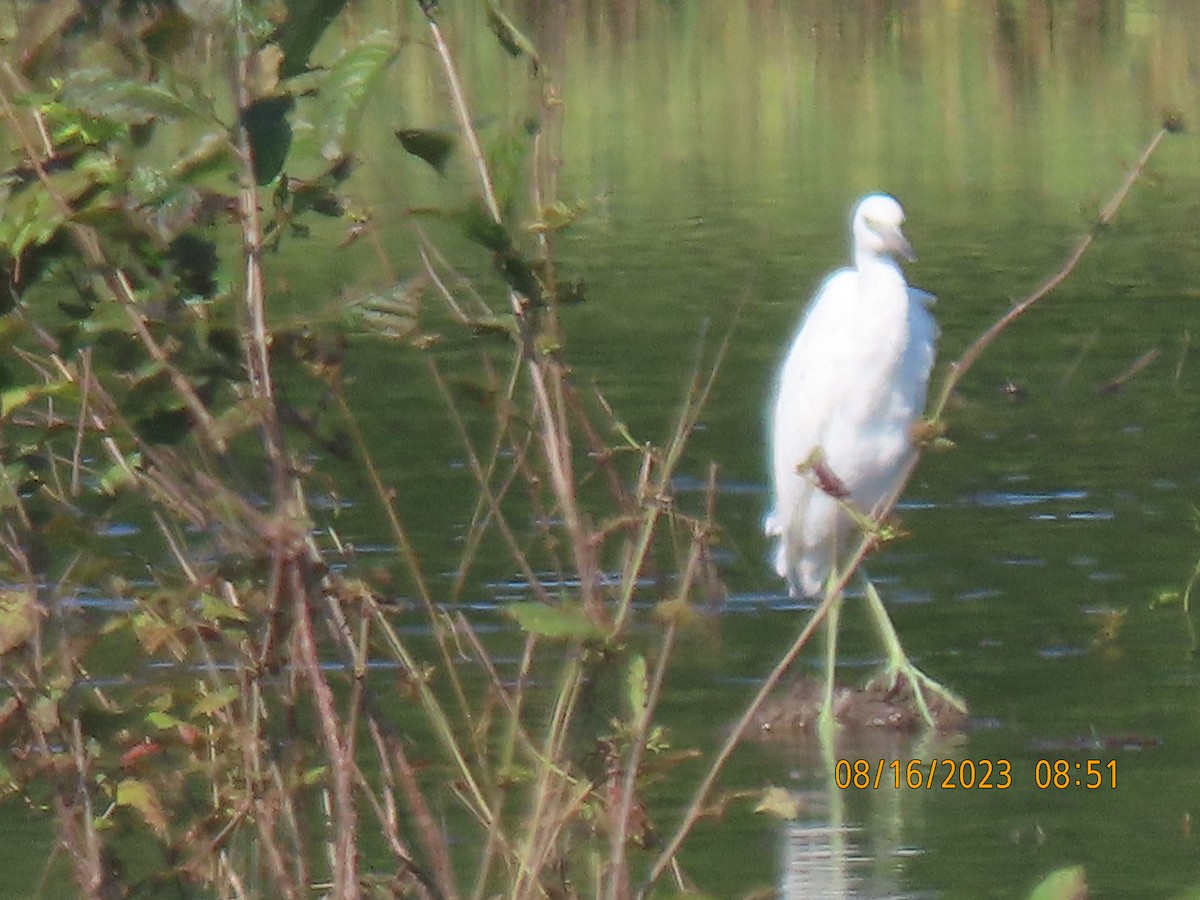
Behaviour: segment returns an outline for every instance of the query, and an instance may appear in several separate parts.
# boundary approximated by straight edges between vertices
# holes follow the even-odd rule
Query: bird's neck
[[[861,274],[872,270],[881,271],[891,271],[903,276],[898,265],[889,255],[880,253],[874,250],[863,247],[856,247],[854,251],[854,261],[855,267]]]
[[[868,250],[859,250],[854,254],[858,278],[857,283],[859,300],[872,310],[872,315],[879,315],[883,310],[879,307],[893,309],[897,312],[907,304],[907,293],[904,275],[898,264],[888,255]]]

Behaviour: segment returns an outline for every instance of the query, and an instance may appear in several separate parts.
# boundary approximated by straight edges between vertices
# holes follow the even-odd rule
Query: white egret
[[[894,197],[876,193],[862,197],[852,216],[853,266],[829,274],[806,310],[778,377],[770,427],[773,506],[764,523],[766,534],[778,540],[774,560],[776,572],[786,580],[791,597],[821,594],[848,545],[857,518],[876,515],[894,490],[914,450],[913,429],[923,412],[939,329],[929,311],[934,296],[908,285],[894,257],[916,258],[901,230],[905,213]],[[905,674],[924,718],[933,723],[923,692],[928,686],[961,710],[962,702],[914,667],[905,655],[882,603],[868,580],[867,597],[887,649],[892,680]],[[828,650],[824,717],[831,717],[839,597],[827,617]]]

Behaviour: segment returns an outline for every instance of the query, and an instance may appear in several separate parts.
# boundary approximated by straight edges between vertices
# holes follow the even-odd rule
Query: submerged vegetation
[[[405,5],[398,29],[360,32],[344,0],[17,5],[0,86],[10,145],[2,187],[0,347],[0,566],[0,737],[11,753],[0,765],[2,789],[53,820],[57,847],[45,869],[47,892],[68,879],[84,897],[216,894],[220,896],[629,897],[669,880],[682,893],[692,885],[676,854],[698,819],[723,807],[709,793],[761,701],[825,614],[820,606],[704,774],[672,834],[647,789],[698,754],[675,745],[657,714],[678,633],[723,590],[714,565],[716,469],[690,506],[672,480],[715,381],[726,345],[703,341],[670,434],[657,446],[632,433],[603,392],[573,376],[562,320],[587,287],[558,265],[555,241],[584,211],[560,193],[563,62],[529,38],[495,2],[485,2],[487,33],[451,35],[432,0]],[[375,464],[390,448],[370,443],[345,364],[362,335],[387,341],[439,396],[478,492],[450,592],[434,585],[411,531],[417,517]],[[398,263],[354,180],[358,131],[386,99],[379,87],[402,59],[439,84],[437,115],[399,124],[393,151],[423,179],[391,186],[414,195],[405,218],[405,259]],[[370,248],[379,269],[314,317],[280,315],[273,286],[286,279],[283,250],[299,242],[316,259],[351,245]],[[321,504],[326,460],[350,462],[374,494],[397,552],[395,571],[367,566],[338,536],[335,505]],[[486,130],[470,101],[455,42],[488,39],[528,78],[528,106]],[[531,597],[506,606],[517,641],[503,657],[455,605],[483,555],[500,553]],[[938,420],[956,382],[995,334],[991,331],[961,359],[936,402]],[[1001,328],[1065,277],[1092,242],[1089,235],[1061,273],[1002,320]],[[765,789],[750,801],[785,817],[794,800]],[[141,530],[136,552],[108,539],[117,525]],[[844,579],[879,536],[867,533]],[[1111,224],[1121,193],[1095,227]],[[417,421],[400,441],[421,441]],[[442,177],[454,167],[469,189]]]

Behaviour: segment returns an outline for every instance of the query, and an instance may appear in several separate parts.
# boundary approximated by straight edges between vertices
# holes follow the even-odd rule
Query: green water
[[[1058,265],[1158,127],[1164,107],[1197,115],[1200,21],[1193,3],[796,4],[683,2],[573,5],[557,24],[533,2],[515,12],[559,70],[564,108],[562,194],[590,208],[557,249],[563,273],[586,281],[588,301],[565,314],[570,358],[581,382],[595,380],[638,436],[660,441],[668,433],[705,327],[710,345],[733,327],[732,350],[682,472],[700,484],[710,459],[720,466],[721,573],[732,594],[722,614],[689,636],[672,672],[664,713],[676,745],[710,751],[804,620],[771,574],[759,524],[766,505],[763,420],[770,379],[807,296],[847,254],[846,214],[858,194],[882,188],[902,199],[920,260],[907,268],[910,281],[937,293],[943,363]],[[901,512],[911,536],[870,561],[910,653],[969,700],[975,723],[965,742],[952,747],[847,743],[838,754],[872,761],[935,756],[1011,762],[1012,785],[1004,789],[834,790],[810,750],[747,747],[722,782],[729,789],[777,784],[811,792],[805,822],[781,828],[739,809],[700,830],[682,858],[689,874],[717,897],[775,884],[787,896],[1022,896],[1049,869],[1081,863],[1095,897],[1171,896],[1200,881],[1200,850],[1189,823],[1200,811],[1200,679],[1179,605],[1154,606],[1158,592],[1183,586],[1200,550],[1192,510],[1200,495],[1196,450],[1200,370],[1191,351],[1200,278],[1200,145],[1188,134],[1169,139],[1134,195],[1075,276],[997,342],[962,385],[948,422],[956,450],[924,459]],[[391,472],[432,570],[450,566],[473,499],[469,478],[417,368],[366,342],[350,360],[379,441],[391,448]],[[526,83],[519,65],[497,81],[495,52],[470,15],[450,21],[470,49],[470,88],[480,111],[501,118],[519,114]],[[364,165],[383,220],[422,198],[426,182],[390,149]],[[1116,761],[1117,787],[1043,789],[1034,784],[1037,760]],[[434,124],[436,87],[413,89],[412,66],[393,120]],[[846,651],[852,677],[877,657],[851,604]],[[1096,390],[1152,349],[1159,357],[1112,395]],[[502,568],[472,598],[485,606],[515,592]],[[1114,638],[1098,636],[1111,610],[1126,614]],[[824,868],[804,853],[838,844]]]
[[[684,637],[661,712],[675,745],[711,752],[803,622],[804,613],[781,595],[759,527],[765,508],[764,414],[772,374],[811,290],[847,256],[846,215],[858,194],[881,188],[901,199],[920,260],[906,268],[910,281],[937,294],[943,365],[1007,307],[1054,270],[1112,192],[1169,107],[1200,120],[1200,19],[1194,2],[893,3],[639,2],[544,4],[530,1],[509,10],[537,42],[563,90],[562,196],[589,209],[557,246],[563,275],[586,282],[588,301],[565,312],[568,354],[581,384],[595,380],[637,436],[658,442],[669,433],[703,333],[709,347],[733,328],[730,354],[683,468],[682,490],[719,464],[720,570],[731,594],[724,610]],[[872,559],[869,566],[911,654],[970,701],[975,727],[955,746],[847,742],[837,752],[845,758],[1010,760],[1013,783],[1005,789],[834,789],[811,748],[747,746],[721,782],[728,789],[783,785],[806,793],[803,821],[782,827],[735,804],[721,821],[703,824],[682,857],[687,873],[715,897],[776,885],[784,896],[1022,897],[1051,868],[1083,864],[1094,897],[1171,897],[1200,882],[1200,840],[1189,824],[1200,811],[1200,675],[1180,605],[1154,605],[1159,591],[1183,587],[1200,551],[1193,506],[1200,501],[1200,359],[1191,344],[1200,334],[1200,143],[1187,133],[1166,141],[1141,184],[1075,276],[998,341],[963,383],[948,420],[955,450],[925,458],[900,511],[910,536]],[[352,394],[429,573],[452,570],[476,496],[462,454],[418,355],[369,339],[355,340],[346,365]],[[451,126],[427,51],[405,50],[366,129],[369,149],[351,187],[370,202],[400,272],[415,265],[403,209],[467,193],[461,170],[435,185],[420,163],[402,158],[389,131],[396,126]],[[443,4],[477,114],[504,122],[525,114],[530,84],[520,63],[506,61],[474,11]],[[298,245],[274,267],[277,314],[305,313],[379,271],[368,246],[314,256]],[[495,607],[521,592],[501,552],[479,564],[468,597],[480,622],[506,628]],[[1042,789],[1034,785],[1037,760],[1116,761],[1117,787]],[[386,566],[383,521],[365,500],[338,519],[340,536]],[[846,676],[864,673],[877,653],[852,602],[847,613]],[[361,27],[411,28],[407,5],[362,11]],[[449,328],[435,353],[448,368],[472,350],[470,339]],[[1160,355],[1114,394],[1096,391],[1151,349]],[[485,274],[488,260],[443,235],[465,274]],[[1115,637],[1099,637],[1108,611],[1125,611]],[[368,490],[345,472],[340,487],[351,500]],[[29,839],[7,823],[6,849]],[[10,896],[27,896],[29,880],[7,886]]]

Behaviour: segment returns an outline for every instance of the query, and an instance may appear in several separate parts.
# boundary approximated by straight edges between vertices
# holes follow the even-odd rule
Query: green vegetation
[[[55,0],[12,7],[0,89],[8,136],[0,240],[0,584],[0,737],[10,752],[0,764],[2,789],[54,823],[57,844],[46,868],[49,885],[70,881],[82,896],[630,896],[669,878],[679,892],[691,886],[675,854],[699,817],[724,805],[709,796],[758,699],[708,769],[672,838],[656,834],[679,810],[654,808],[652,787],[690,757],[656,717],[672,652],[697,603],[721,596],[713,560],[715,471],[692,509],[671,483],[726,351],[703,343],[671,434],[657,447],[634,435],[602,393],[572,376],[562,320],[586,287],[559,267],[555,245],[584,209],[559,193],[562,61],[533,42],[495,2],[487,2],[477,33],[448,35],[435,2],[398,6],[396,30],[361,29],[346,0],[123,2],[87,4]],[[478,491],[450,596],[433,585],[411,530],[421,511],[406,509],[374,462],[390,448],[370,443],[345,378],[347,357],[363,334],[387,341],[442,401]],[[396,74],[437,83],[438,106],[411,103],[395,133],[396,192],[412,198],[403,220],[405,264],[398,264],[354,177],[358,143]],[[366,567],[339,541],[334,514],[311,503],[326,460],[350,461],[375,494],[399,557],[395,575]],[[309,266],[341,246],[369,247],[377,259],[376,288],[300,319],[280,312],[285,250],[302,242]],[[505,663],[452,602],[484,555],[499,550],[534,598],[509,605],[515,660]],[[529,81],[528,102],[507,119],[484,127],[468,99],[457,41],[488,41],[482,64]],[[795,798],[767,788],[745,805],[795,816]],[[760,700],[820,622],[823,606],[764,686]],[[116,524],[141,529],[136,553],[104,536]],[[654,623],[649,636],[632,634],[639,618]]]
[[[17,151],[5,177],[2,411],[4,432],[3,738],[14,754],[0,773],[7,788],[52,815],[69,876],[83,896],[160,895],[201,888],[221,896],[411,894],[416,896],[630,894],[626,844],[648,841],[637,791],[647,761],[671,759],[653,715],[676,628],[709,570],[710,518],[677,508],[669,481],[709,385],[699,374],[667,448],[644,447],[623,431],[600,396],[577,389],[562,358],[559,307],[580,292],[554,266],[554,237],[578,212],[557,198],[555,88],[531,44],[496,6],[488,22],[504,50],[532,72],[542,99],[509,130],[481,141],[435,4],[419,4],[420,49],[387,32],[368,33],[317,64],[313,52],[346,15],[342,1],[283,4],[47,4],[22,9],[0,97]],[[526,638],[515,673],[502,673],[467,619],[439,602],[371,454],[342,387],[346,336],[370,329],[395,341],[397,354],[420,354],[463,438],[480,500],[460,569],[469,570],[481,534],[497,532],[537,599],[509,607]],[[349,304],[325,325],[280,325],[271,318],[267,270],[281,245],[313,238],[321,217],[342,222],[338,241],[376,241],[370,216],[348,198],[356,130],[382,75],[400,53],[421,53],[444,84],[454,129],[400,128],[395,151],[427,162],[434,182],[453,154],[474,175],[475,193],[409,220],[422,271]],[[404,635],[412,614],[387,602],[370,575],[343,569],[336,535],[307,502],[311,447],[361,465],[384,506],[427,640]],[[422,217],[455,224],[490,262],[507,306],[494,311],[429,239]],[[654,664],[624,646],[640,578],[651,567],[661,573],[662,648]],[[451,324],[476,335],[479,376],[446,375],[422,324],[431,297]],[[615,680],[624,714],[584,728],[585,691],[602,679]],[[133,521],[147,533],[134,560],[99,538],[107,522]],[[489,437],[476,441],[460,406],[481,401],[492,411]],[[534,673],[558,684],[549,703],[529,697]],[[513,507],[545,524],[533,531],[512,523]],[[85,612],[80,596],[104,593],[100,612]],[[482,691],[463,686],[467,668],[484,673]],[[456,805],[453,835],[435,810]],[[619,582],[603,589],[599,573],[616,569]]]

